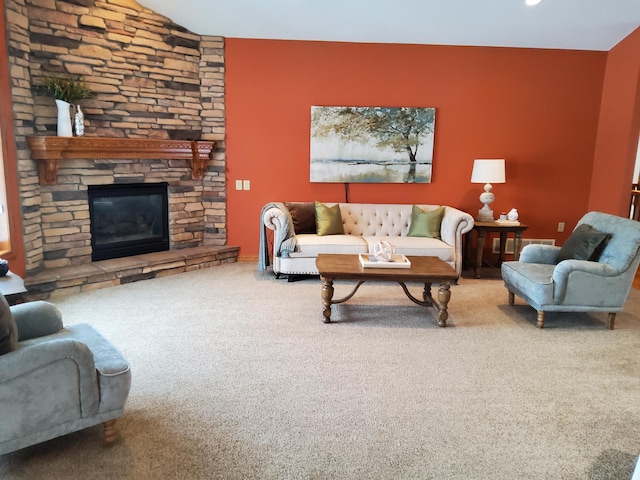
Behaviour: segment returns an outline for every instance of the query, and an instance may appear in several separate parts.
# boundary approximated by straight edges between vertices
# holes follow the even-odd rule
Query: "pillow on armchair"
[[[571,259],[597,261],[610,235],[607,233],[601,232],[595,229],[590,225],[586,224],[580,224],[571,234],[567,240],[562,246],[556,259],[556,264],[562,261]]]

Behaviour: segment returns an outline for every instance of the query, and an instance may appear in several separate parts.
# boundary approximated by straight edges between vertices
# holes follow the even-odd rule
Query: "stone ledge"
[[[122,284],[211,267],[225,263],[237,263],[239,247],[223,246],[201,246],[191,248],[153,253],[96,262],[89,264],[48,269],[37,274],[26,278],[24,282],[27,289],[27,301],[48,300],[55,296],[94,290]]]

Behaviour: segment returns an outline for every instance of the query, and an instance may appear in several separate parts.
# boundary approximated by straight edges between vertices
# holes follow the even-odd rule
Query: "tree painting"
[[[435,108],[389,107],[335,107],[313,106],[311,113],[311,182],[430,183],[431,175],[435,118]]]

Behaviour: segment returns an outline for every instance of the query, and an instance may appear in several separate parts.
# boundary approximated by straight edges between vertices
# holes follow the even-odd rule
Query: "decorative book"
[[[360,254],[359,258],[361,265],[365,268],[408,268],[412,265],[408,258],[404,255],[400,254],[396,254],[391,261],[383,261],[379,260],[372,254]]]
[[[520,222],[517,220],[504,220],[498,219],[494,222],[500,225],[511,226],[516,226],[520,225]]]

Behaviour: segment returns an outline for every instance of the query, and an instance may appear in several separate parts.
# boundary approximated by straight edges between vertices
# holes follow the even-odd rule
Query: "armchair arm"
[[[561,261],[555,268],[552,277],[555,286],[554,291],[554,302],[559,303],[569,302],[575,304],[591,305],[595,298],[603,298],[615,304],[621,292],[625,298],[627,292],[612,278],[619,277],[621,272],[609,264],[583,260],[572,260]]]
[[[40,337],[52,334],[57,332],[63,328],[62,317],[60,312],[53,304],[43,301],[36,301],[15,305],[10,308],[18,328],[19,341]]]
[[[546,264],[550,265],[555,263],[560,247],[548,245],[536,244],[525,245],[520,254],[519,261],[525,263],[533,263]]]
[[[39,391],[45,391],[47,387],[46,382],[50,382],[52,389],[59,383],[59,379],[46,375],[47,367],[59,361],[70,360],[76,364],[82,415],[87,416],[94,415],[98,410],[100,400],[93,355],[87,346],[80,342],[67,338],[61,338],[34,343],[4,355],[0,359],[0,385],[18,379],[40,369],[45,375],[38,376],[44,384],[32,386]],[[4,400],[0,395],[0,405]],[[0,392],[5,391],[0,388]]]
[[[553,278],[556,281],[565,278],[574,273],[579,272],[595,275],[599,277],[613,277],[618,275],[621,273],[609,264],[592,261],[582,260],[566,260],[559,263],[554,269]]]

